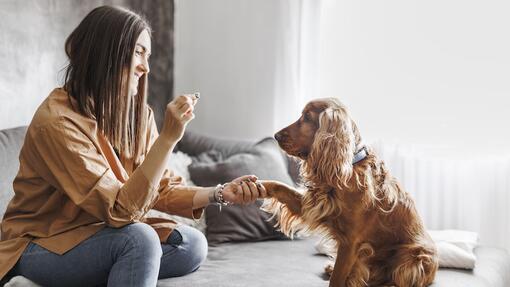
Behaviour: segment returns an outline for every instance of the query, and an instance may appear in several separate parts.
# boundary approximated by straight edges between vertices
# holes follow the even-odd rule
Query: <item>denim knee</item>
[[[149,225],[144,223],[133,223],[122,228],[122,233],[126,234],[128,235],[126,245],[126,249],[131,250],[129,251],[137,250],[140,254],[144,254],[144,257],[149,258],[155,261],[159,261],[161,259],[162,253],[161,245],[159,237],[155,230]]]
[[[182,246],[187,254],[189,259],[188,263],[188,267],[185,273],[190,273],[198,269],[205,260],[207,256],[208,249],[208,245],[207,240],[203,233],[194,228],[186,226],[181,226],[177,229],[182,233],[183,239]]]
[[[163,247],[164,252],[162,258],[159,276],[159,278],[166,278],[186,275],[198,269],[205,260],[207,256],[207,251],[208,247],[206,238],[201,232],[191,227],[183,225],[179,225],[174,232],[178,232],[182,241],[178,244],[175,243],[179,240],[170,240],[175,242],[166,244]]]

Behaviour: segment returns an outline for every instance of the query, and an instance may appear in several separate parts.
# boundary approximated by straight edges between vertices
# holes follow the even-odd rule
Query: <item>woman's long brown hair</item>
[[[69,59],[69,63],[65,71],[64,89],[78,102],[78,110],[83,114],[96,120],[99,129],[108,139],[116,151],[123,157],[135,157],[141,153],[141,145],[143,134],[147,127],[146,103],[147,99],[147,74],[140,78],[137,95],[133,97],[128,95],[131,62],[138,36],[144,30],[151,31],[150,27],[146,20],[134,12],[121,8],[109,6],[102,6],[92,10],[81,22],[70,35],[65,42],[65,51]]]

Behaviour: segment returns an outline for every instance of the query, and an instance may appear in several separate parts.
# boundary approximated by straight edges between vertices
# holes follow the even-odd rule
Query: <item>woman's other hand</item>
[[[182,137],[184,133],[186,126],[194,117],[194,107],[198,99],[195,95],[191,94],[187,94],[178,96],[169,103],[166,108],[164,124],[162,130],[161,135],[171,141],[179,141]]]

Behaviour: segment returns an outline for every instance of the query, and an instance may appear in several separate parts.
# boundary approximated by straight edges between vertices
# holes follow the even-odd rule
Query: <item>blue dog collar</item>
[[[354,156],[352,164],[354,165],[355,164],[364,159],[368,156],[368,154],[367,150],[365,146],[363,146]]]

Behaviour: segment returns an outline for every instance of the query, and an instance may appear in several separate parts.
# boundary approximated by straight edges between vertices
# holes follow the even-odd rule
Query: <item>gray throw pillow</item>
[[[235,154],[225,159],[220,152],[213,150],[200,154],[193,158],[192,164],[188,167],[192,181],[199,186],[214,186],[220,183],[228,182],[242,175],[254,174],[260,179],[266,179],[277,180],[290,185],[294,184],[287,170],[287,162],[273,138],[266,138],[256,144],[250,149],[242,153]],[[262,199],[254,203],[249,205],[243,205],[222,206],[221,213],[217,205],[211,205],[206,208],[206,231],[209,244],[214,245],[225,242],[258,241],[272,239],[282,239],[287,238],[274,228],[275,220],[268,221],[271,215],[261,210]]]

